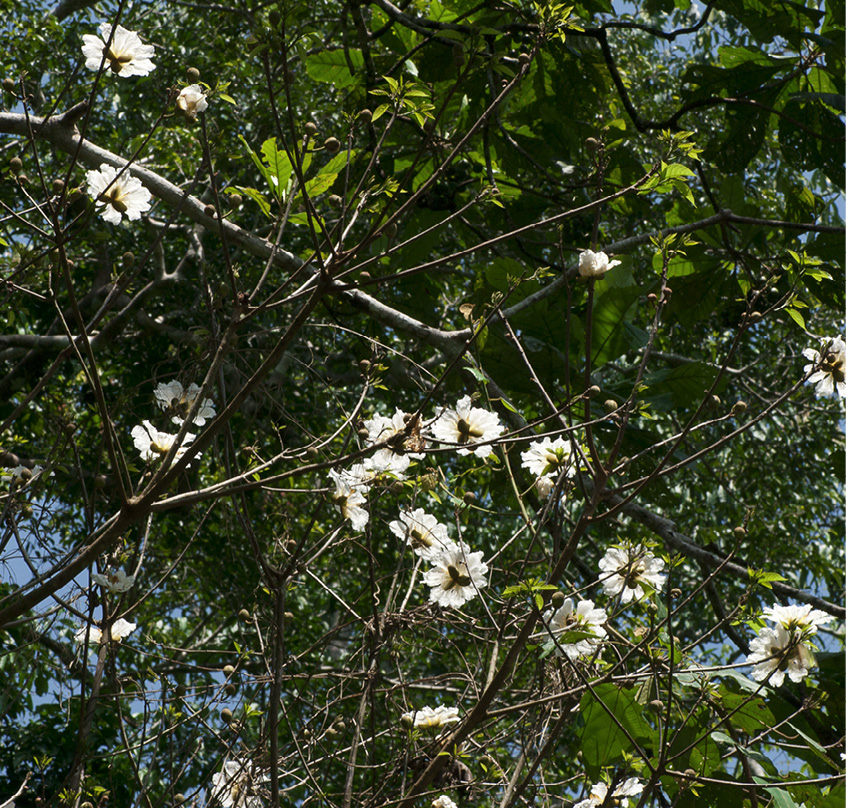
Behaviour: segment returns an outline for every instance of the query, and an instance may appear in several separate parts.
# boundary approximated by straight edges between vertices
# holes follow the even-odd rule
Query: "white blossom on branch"
[[[83,35],[82,53],[86,60],[85,65],[89,70],[99,70],[105,58],[105,66],[120,77],[147,76],[156,66],[152,61],[155,51],[153,46],[144,44],[136,32],[130,31],[119,25],[114,28],[114,33],[112,37],[112,24],[102,23],[100,27],[100,37],[91,34]]]
[[[87,171],[88,192],[98,207],[104,220],[113,224],[119,224],[124,215],[130,220],[138,220],[144,212],[150,209],[151,194],[137,178],[130,176],[126,170],[118,177],[118,170],[107,163],[102,163],[99,170],[94,169]]]
[[[621,594],[621,603],[626,604],[634,599],[638,600],[644,596],[644,586],[651,590],[662,590],[667,576],[660,574],[665,565],[663,559],[657,558],[642,545],[611,546],[599,563],[599,569],[603,573],[600,579],[603,586],[603,592],[612,597]]]
[[[483,459],[493,454],[493,445],[489,444],[472,448],[467,448],[477,444],[493,440],[500,436],[505,429],[496,414],[482,408],[472,407],[470,396],[465,396],[459,400],[454,409],[445,409],[431,426],[431,434],[438,441],[450,444],[457,444],[459,454],[463,455],[472,454]]]

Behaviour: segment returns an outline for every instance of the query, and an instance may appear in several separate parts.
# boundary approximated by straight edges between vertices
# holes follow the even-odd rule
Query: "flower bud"
[[[176,687],[174,692],[177,698],[184,698],[187,693],[187,688],[181,684]]]
[[[327,203],[330,207],[335,208],[340,208],[343,203],[342,197],[336,194],[331,194],[327,199]]]
[[[229,198],[231,206],[234,208],[240,207],[243,203],[243,197],[239,194],[231,194]]]
[[[656,699],[649,702],[648,707],[651,711],[655,713],[659,713],[663,711],[665,706],[663,702],[658,699]]]
[[[251,618],[250,612],[246,608],[242,608],[238,613],[238,618],[243,622],[249,622]]]
[[[596,153],[600,149],[601,145],[600,141],[592,137],[588,137],[585,141],[585,147],[588,151],[592,153]]]
[[[463,500],[466,505],[473,505],[476,501],[476,494],[471,491],[467,491],[463,496]]]
[[[195,67],[189,67],[186,71],[186,78],[190,83],[194,83],[198,81],[200,77],[200,71]]]
[[[732,408],[732,414],[737,415],[744,413],[747,409],[747,404],[742,400],[735,403]]]
[[[551,603],[553,607],[557,609],[562,607],[565,601],[565,595],[561,590],[554,592],[551,598]]]
[[[59,195],[64,191],[65,185],[64,181],[59,178],[55,178],[52,183],[52,190],[54,194]]]
[[[18,175],[22,170],[22,160],[18,157],[12,157],[9,162],[9,167],[13,174]]]
[[[604,411],[608,414],[612,413],[618,409],[617,403],[612,399],[608,399],[604,402],[603,407]]]
[[[291,611],[286,611],[283,615],[283,619],[284,623],[291,623],[294,619],[294,615]],[[305,571],[305,565],[298,565],[298,571]],[[299,566],[302,566],[302,570],[299,569]]]
[[[753,323],[757,322],[761,320],[763,316],[761,312],[756,310],[751,312],[749,316],[749,321]]]
[[[359,280],[364,281],[368,281],[372,278],[371,274],[367,271],[365,270],[359,273]]]
[[[531,58],[529,54],[523,52],[518,55],[518,62],[522,65],[527,65],[531,63]]]
[[[220,711],[220,715],[223,721],[227,723],[231,722],[233,717],[233,713],[231,709],[227,708],[224,708]]]
[[[14,92],[16,88],[17,84],[13,78],[5,77],[2,82],[3,89],[8,92]]]
[[[227,677],[232,676],[235,672],[235,668],[231,665],[227,665],[223,667],[223,672]]]
[[[587,392],[589,397],[594,397],[600,394],[601,390],[599,386],[594,385],[589,388]]]
[[[179,805],[187,801],[185,795],[181,793],[177,793],[174,797],[174,804]]]
[[[392,239],[396,236],[398,229],[397,225],[394,221],[385,225],[382,232],[388,239]]]
[[[340,142],[337,138],[333,137],[329,137],[324,140],[323,146],[328,152],[333,154],[337,152],[340,148]]]
[[[733,533],[736,539],[740,540],[746,536],[747,532],[745,528],[741,526],[738,526],[733,529]]]
[[[122,265],[125,270],[129,270],[134,266],[135,262],[135,256],[133,252],[127,251],[122,255],[121,259]]]
[[[224,686],[224,690],[228,696],[232,696],[236,694],[238,690],[238,685],[233,682],[229,682]]]
[[[335,728],[329,727],[325,732],[325,736],[330,739],[334,739],[338,734],[337,730],[333,729]]]
[[[346,728],[346,722],[340,718],[335,721],[335,727],[339,732],[343,732]]]
[[[214,205],[210,204],[204,205],[204,211],[205,215],[209,217],[214,218],[216,211]]]
[[[370,123],[372,119],[372,113],[370,109],[365,108],[360,111],[358,116],[361,121],[366,124]]]
[[[674,588],[670,590],[670,595],[671,599],[678,599],[681,595],[682,594],[681,590],[677,588]]]
[[[314,137],[318,131],[318,127],[312,122],[307,122],[304,127],[304,133],[309,137]]]

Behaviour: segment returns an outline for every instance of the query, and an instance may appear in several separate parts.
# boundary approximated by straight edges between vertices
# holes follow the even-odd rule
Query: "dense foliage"
[[[27,806],[315,805],[648,806],[842,806],[844,799],[843,513],[844,285],[844,2],[673,2],[421,0],[223,2],[63,0],[49,11],[33,0],[3,0],[0,222],[0,476],[0,805]]]

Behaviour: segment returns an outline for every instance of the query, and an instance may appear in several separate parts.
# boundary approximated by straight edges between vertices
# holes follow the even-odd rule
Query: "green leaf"
[[[357,50],[324,50],[319,53],[310,55],[305,58],[306,71],[310,77],[316,81],[331,84],[337,89],[343,89],[361,80],[364,61],[361,51]]]

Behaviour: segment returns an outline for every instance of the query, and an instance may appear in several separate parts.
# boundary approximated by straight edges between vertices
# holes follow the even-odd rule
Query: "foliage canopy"
[[[844,272],[844,2],[732,0],[557,3],[495,0],[218,3],[63,0],[49,12],[34,0],[3,0],[0,256],[4,326],[0,335],[0,561],[0,791],[19,806],[322,805],[428,805],[444,794],[460,805],[599,805],[634,778],[631,806],[841,806],[844,800],[842,419]],[[149,44],[155,69],[125,67]],[[427,710],[457,707],[443,726]]]

